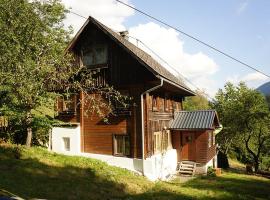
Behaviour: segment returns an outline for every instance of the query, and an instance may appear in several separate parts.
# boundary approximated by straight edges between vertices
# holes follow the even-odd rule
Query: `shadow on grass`
[[[248,178],[243,175],[231,175],[213,178],[197,178],[186,183],[153,183],[140,176],[136,177],[129,172],[112,167],[108,167],[106,164],[85,158],[85,159],[70,158],[65,156],[50,154],[45,151],[31,151],[40,155],[36,156],[25,156],[21,159],[16,159],[14,155],[14,148],[10,147],[2,147],[0,144],[0,189],[4,189],[25,199],[39,198],[46,199],[92,199],[113,200],[124,199],[128,200],[151,199],[159,200],[194,199],[253,199],[257,198],[266,199],[270,199],[270,182],[252,178]],[[81,163],[75,163],[79,160],[85,164],[79,167]],[[54,163],[47,163],[52,160]],[[40,158],[44,155],[44,160]],[[61,158],[65,160],[60,162]],[[208,195],[210,192],[212,196]]]
[[[38,159],[29,158],[23,159],[15,159],[13,153],[13,149],[6,147],[4,148],[0,146],[0,188],[17,195],[25,199],[39,198],[46,199],[100,199],[104,200],[131,199],[190,199],[184,195],[176,195],[172,193],[161,190],[146,190],[141,194],[131,194],[125,185],[119,180],[114,180],[109,176],[102,176],[96,173],[96,169],[90,167],[83,168],[65,165],[64,167],[57,166],[40,162]],[[150,181],[149,184],[153,184]]]
[[[44,164],[35,159],[28,159],[24,160],[19,160],[16,162],[0,161],[1,165],[0,170],[1,170],[0,179],[0,187],[21,197],[27,199],[34,198],[57,199],[100,199],[108,194],[114,198],[122,197],[124,190],[124,186],[120,184],[117,184],[111,181],[105,180],[100,177],[95,175],[95,172],[90,169],[83,169],[70,166],[62,167],[52,167]],[[3,168],[2,165],[6,165]]]
[[[186,183],[181,187],[192,188],[197,189],[202,191],[203,190],[217,194],[219,193],[220,195],[218,199],[227,199],[229,196],[234,199],[270,199],[270,182],[265,180],[261,180],[248,175],[242,175],[239,178],[239,174],[235,174],[231,173],[230,175],[208,178],[210,177],[199,177],[196,179]]]

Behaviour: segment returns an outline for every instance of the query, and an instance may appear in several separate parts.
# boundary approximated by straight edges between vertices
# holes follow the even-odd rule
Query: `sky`
[[[169,64],[169,66],[158,58],[143,45],[132,39],[129,40],[149,53],[173,73],[179,73],[213,98],[219,88],[223,88],[224,84],[229,81],[236,84],[243,80],[249,87],[256,88],[270,79],[224,56],[176,31],[148,18],[133,10],[113,0],[62,0],[66,7],[79,14],[86,17],[91,16],[108,26],[116,31],[128,30],[130,36],[137,38],[149,47]],[[160,0],[124,0],[122,1],[157,18],[201,40],[266,73],[270,75],[270,0],[206,0],[202,1],[194,0],[172,0],[168,1]],[[72,26],[75,34],[86,20],[70,13],[64,22],[66,26]]]

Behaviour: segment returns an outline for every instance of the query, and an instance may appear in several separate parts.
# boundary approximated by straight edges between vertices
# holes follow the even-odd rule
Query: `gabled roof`
[[[198,129],[202,130],[202,129],[206,130],[213,129],[220,126],[216,111],[214,110],[200,110],[196,111],[181,111],[176,113],[174,119],[170,122],[169,129],[176,130],[198,130]]]
[[[80,36],[83,31],[88,24],[91,23],[95,25],[113,40],[116,42],[126,50],[136,59],[149,70],[155,75],[164,78],[169,84],[171,82],[183,90],[189,95],[195,95],[194,91],[193,91],[187,86],[186,85],[182,79],[178,78],[171,73],[148,54],[115,32],[109,28],[92,17],[89,17],[87,20],[75,36],[67,48],[67,50],[72,50]]]

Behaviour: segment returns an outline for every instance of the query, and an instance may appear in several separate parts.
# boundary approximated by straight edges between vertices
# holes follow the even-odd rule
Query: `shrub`
[[[212,168],[214,167],[208,167],[207,172],[207,176],[214,177],[216,177],[216,174],[214,169]]]

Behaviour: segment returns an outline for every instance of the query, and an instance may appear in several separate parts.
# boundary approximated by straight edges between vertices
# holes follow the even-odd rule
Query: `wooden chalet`
[[[124,34],[117,33],[90,16],[66,49],[71,52],[77,57],[78,64],[86,66],[95,76],[98,85],[111,85],[123,94],[133,97],[133,102],[128,109],[116,107],[116,115],[108,115],[109,123],[104,123],[101,117],[84,115],[85,107],[77,102],[85,100],[82,93],[74,95],[67,99],[58,99],[57,105],[58,119],[68,122],[73,126],[54,127],[52,131],[50,148],[54,151],[65,153],[78,154],[114,162],[112,164],[141,172],[152,179],[165,178],[176,171],[177,163],[183,160],[195,161],[199,167],[205,167],[211,165],[216,155],[215,141],[213,131],[220,125],[215,111],[201,111],[187,112],[183,111],[182,103],[186,97],[196,95],[193,91],[185,85],[183,80],[177,78],[145,52],[130,42]]]

